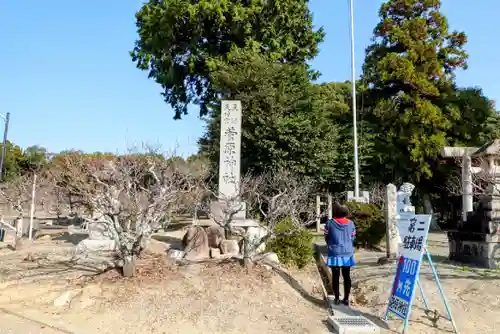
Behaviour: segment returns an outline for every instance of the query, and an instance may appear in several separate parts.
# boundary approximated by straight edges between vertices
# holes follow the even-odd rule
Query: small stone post
[[[319,195],[317,195],[316,198],[316,231],[317,233],[321,232],[320,224],[321,206],[321,199]]]
[[[467,221],[467,213],[473,211],[473,188],[472,179],[471,162],[471,158],[468,154],[462,158],[462,187],[463,191],[462,198],[462,218],[464,222]]]
[[[387,258],[392,259],[396,258],[398,251],[399,242],[398,237],[399,234],[397,228],[397,207],[396,203],[397,195],[397,187],[393,184],[389,184],[386,186],[385,207],[386,231],[386,246]]]
[[[330,194],[328,194],[328,218],[331,219],[333,218],[333,202],[332,195]]]
[[[20,238],[24,236],[25,230],[24,222],[23,218],[17,218],[14,223],[16,230],[16,236]]]

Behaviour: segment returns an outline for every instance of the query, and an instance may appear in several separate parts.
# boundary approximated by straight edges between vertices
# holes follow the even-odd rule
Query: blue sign
[[[408,317],[416,287],[420,266],[420,261],[418,260],[408,258],[401,256],[398,262],[397,270],[388,304],[388,311],[398,317],[404,320]]]

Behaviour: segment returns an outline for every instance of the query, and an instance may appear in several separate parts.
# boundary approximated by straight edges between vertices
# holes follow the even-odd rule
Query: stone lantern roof
[[[500,139],[496,139],[496,140],[484,145],[477,150],[474,155],[483,155],[481,156],[490,155],[500,155]]]

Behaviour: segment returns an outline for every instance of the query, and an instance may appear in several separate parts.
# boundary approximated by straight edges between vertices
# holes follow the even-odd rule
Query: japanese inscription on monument
[[[242,114],[241,101],[222,101],[221,108],[221,125],[219,175],[219,195],[228,198],[238,196],[240,179],[240,159],[241,137],[241,122]]]

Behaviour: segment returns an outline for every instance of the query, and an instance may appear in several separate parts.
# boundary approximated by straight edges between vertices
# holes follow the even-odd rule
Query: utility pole
[[[357,201],[360,195],[359,190],[359,172],[358,149],[357,124],[356,90],[355,62],[354,30],[354,6],[353,4],[354,0],[350,0],[350,11],[351,53],[351,69],[352,91],[352,101],[353,123],[353,130],[354,152],[354,171],[355,175],[354,180],[354,196]]]
[[[6,155],[6,151],[7,139],[10,116],[10,114],[8,111],[5,116],[1,114],[0,113],[0,117],[5,121],[3,140],[2,149],[0,160],[0,181],[2,181],[4,176],[4,163]]]

